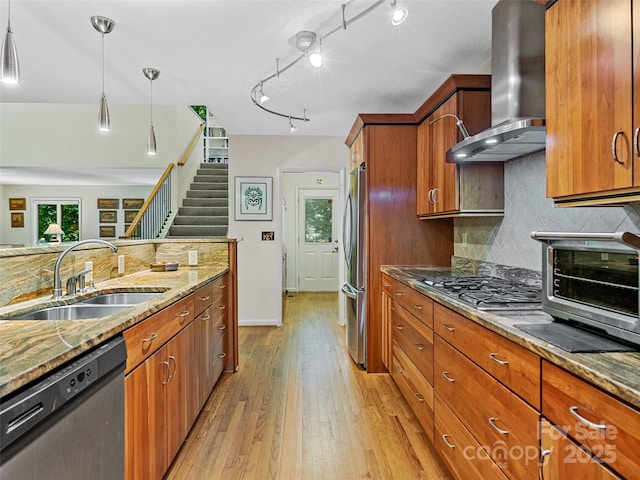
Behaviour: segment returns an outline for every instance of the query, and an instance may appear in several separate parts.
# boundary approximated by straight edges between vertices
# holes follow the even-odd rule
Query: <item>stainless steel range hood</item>
[[[529,0],[500,0],[494,7],[492,13],[492,57],[491,61],[492,75],[492,127],[475,135],[466,138],[452,147],[447,153],[447,161],[458,163],[503,162],[545,149],[545,125],[544,18],[545,6]]]

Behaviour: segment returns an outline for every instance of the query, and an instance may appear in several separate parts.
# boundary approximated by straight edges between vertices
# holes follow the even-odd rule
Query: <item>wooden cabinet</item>
[[[550,6],[546,13],[546,125],[547,197],[553,197],[556,203],[577,204],[592,204],[640,199],[640,154],[638,144],[640,121],[640,103],[636,98],[640,93],[640,1],[636,0],[559,0]]]
[[[547,361],[543,361],[542,378],[542,411],[543,415],[591,452],[623,477],[628,478],[637,478],[640,461],[640,412]]]
[[[504,210],[504,178],[503,163],[465,164],[446,163],[446,151],[463,139],[456,122],[456,117],[462,121],[470,134],[475,134],[489,127],[491,119],[490,98],[490,76],[469,76],[459,75],[453,77],[455,81],[450,79],[427,101],[437,106],[418,127],[417,169],[417,214],[422,218],[445,216],[484,215],[502,215]]]
[[[195,385],[193,374],[189,369],[193,350],[193,324],[190,324],[125,377],[125,478],[129,479],[152,480],[161,479],[184,439],[191,425],[188,419],[188,397]]]
[[[620,478],[605,467],[587,452],[571,440],[560,430],[547,421],[543,419],[541,423],[541,468],[540,480],[558,480],[569,479],[592,480],[615,480]]]
[[[364,135],[358,135],[355,140],[350,147],[350,167],[351,171],[352,171],[361,165],[364,161]]]
[[[366,254],[366,370],[370,373],[387,372],[383,358],[382,265],[413,264],[424,264],[449,266],[453,252],[453,227],[451,219],[444,219],[433,222],[421,222],[416,216],[416,124],[407,124],[407,115],[360,115],[346,142],[350,148],[357,142],[362,142],[364,163],[366,167],[366,232],[364,242]]]

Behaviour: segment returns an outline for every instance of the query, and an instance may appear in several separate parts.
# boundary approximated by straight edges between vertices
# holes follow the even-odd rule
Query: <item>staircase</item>
[[[228,223],[228,163],[202,163],[183,202],[183,206],[179,208],[168,233],[167,238],[194,238],[227,237]]]

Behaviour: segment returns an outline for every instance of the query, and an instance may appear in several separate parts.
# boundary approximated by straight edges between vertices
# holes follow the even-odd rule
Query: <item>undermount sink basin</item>
[[[121,292],[119,293],[115,293],[101,294],[81,302],[79,303],[86,305],[96,304],[101,305],[132,305],[141,303],[149,300],[161,294],[163,292]]]
[[[108,316],[114,314],[131,307],[133,305],[97,305],[76,304],[71,305],[51,307],[26,313],[4,317],[2,320],[79,320],[99,318]]]

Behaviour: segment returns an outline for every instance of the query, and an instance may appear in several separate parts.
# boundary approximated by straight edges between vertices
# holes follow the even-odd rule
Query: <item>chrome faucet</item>
[[[63,251],[57,260],[55,265],[54,276],[53,299],[59,299],[63,297],[62,292],[60,274],[60,266],[63,259],[67,254],[78,246],[90,243],[98,243],[103,244],[111,248],[112,252],[115,253],[118,251],[118,247],[107,241],[99,239],[87,239],[74,244]]]

